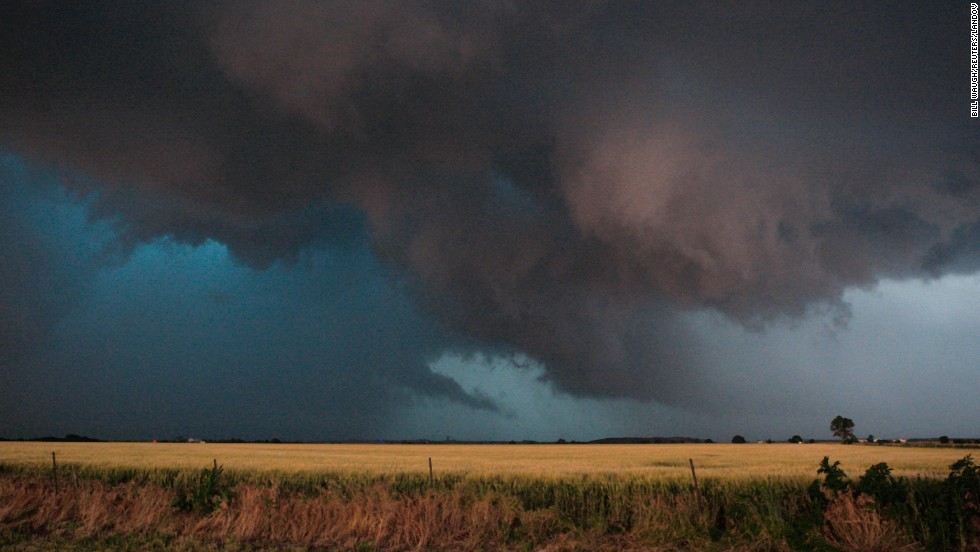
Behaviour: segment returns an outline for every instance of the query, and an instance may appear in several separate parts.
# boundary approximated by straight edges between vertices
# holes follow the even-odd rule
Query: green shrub
[[[822,486],[834,491],[843,492],[847,490],[850,485],[850,483],[845,472],[839,466],[841,461],[837,461],[832,464],[829,463],[829,457],[825,456],[822,460],[817,471],[818,475],[823,474],[825,477]]]
[[[196,482],[179,494],[173,503],[174,507],[186,511],[194,511],[204,514],[212,513],[223,501],[230,499],[230,494],[221,482],[221,475],[224,467],[219,466],[215,460],[213,467],[203,469],[199,474]]]
[[[827,456],[821,462],[817,473],[824,476],[823,481],[817,479],[810,485],[810,495],[817,513],[828,505],[828,496],[824,492],[864,494],[874,500],[868,506],[879,510],[882,516],[896,521],[929,550],[941,551],[954,550],[967,551],[976,546],[980,534],[980,469],[969,455],[949,466],[951,474],[941,482],[918,478],[914,481],[903,477],[897,478],[891,475],[891,468],[885,463],[873,464],[856,483],[849,480],[837,461],[831,464]]]
[[[909,492],[908,480],[904,478],[896,478],[891,475],[891,468],[883,462],[871,466],[859,480],[855,487],[856,491],[871,496],[879,507],[887,507],[903,503],[908,500]]]
[[[943,494],[945,499],[947,518],[949,522],[949,533],[964,551],[968,542],[974,542],[978,537],[978,527],[980,523],[975,523],[975,520],[980,520],[980,468],[973,462],[972,455],[968,455],[950,466],[950,473],[943,485]]]

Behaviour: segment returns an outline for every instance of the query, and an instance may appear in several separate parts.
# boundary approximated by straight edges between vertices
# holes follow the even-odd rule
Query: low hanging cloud
[[[0,94],[0,145],[38,162],[77,171],[92,180],[68,185],[97,192],[96,213],[118,217],[124,239],[133,245],[163,235],[190,243],[218,240],[243,262],[260,269],[307,249],[343,244],[368,234],[374,254],[404,281],[418,304],[466,341],[519,352],[541,361],[557,388],[581,395],[650,398],[686,405],[696,391],[698,345],[679,314],[709,308],[750,327],[828,307],[843,315],[842,292],[883,279],[925,278],[980,269],[980,159],[977,126],[965,115],[966,35],[954,7],[778,5],[724,11],[714,4],[414,2],[292,2],[144,3],[108,2],[69,6],[43,2],[8,3],[0,20],[4,55]],[[348,223],[348,206],[364,214],[365,228]]]
[[[18,361],[35,350],[44,348],[46,337],[54,325],[69,312],[77,297],[84,292],[96,266],[109,257],[104,247],[107,241],[107,230],[104,225],[92,224],[83,216],[73,212],[66,216],[60,205],[82,202],[58,187],[54,180],[58,176],[30,170],[12,156],[0,154],[0,251],[0,346],[0,366]],[[38,220],[45,227],[39,228]]]

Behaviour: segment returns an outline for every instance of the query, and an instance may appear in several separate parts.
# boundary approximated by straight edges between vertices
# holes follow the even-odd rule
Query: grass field
[[[56,452],[59,463],[118,468],[158,469],[170,468],[185,469],[206,467],[215,459],[229,471],[242,472],[303,473],[321,472],[381,475],[401,473],[426,474],[430,457],[436,472],[480,476],[488,475],[554,477],[608,474],[674,479],[690,479],[689,458],[694,460],[699,477],[733,480],[783,478],[812,480],[816,475],[817,465],[825,455],[841,462],[841,467],[849,473],[857,473],[876,463],[887,462],[897,476],[946,477],[949,465],[969,452],[961,449],[883,446],[845,446],[837,444],[758,444],[544,445],[449,445],[328,444],[87,443],[0,442],[0,464],[50,466],[52,452]]]
[[[972,462],[954,478],[949,467],[970,453],[969,449],[825,444],[481,445],[361,445],[0,442],[0,548],[16,550],[164,549],[221,550],[226,542],[252,550],[313,547],[334,550],[831,550],[864,551],[959,550],[980,552],[980,474]],[[825,478],[816,470],[825,456],[848,473],[834,490],[809,484]],[[701,491],[695,494],[688,459],[694,459]],[[51,452],[58,456],[58,480],[52,477]],[[894,469],[890,474],[868,468],[883,463]],[[429,480],[429,458],[435,475]]]

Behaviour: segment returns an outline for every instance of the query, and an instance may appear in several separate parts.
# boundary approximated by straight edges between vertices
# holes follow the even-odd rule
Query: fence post
[[[51,454],[52,458],[52,473],[54,485],[55,492],[57,495],[59,491],[57,471],[56,455],[53,450]]]
[[[701,493],[699,487],[695,470],[693,459],[689,459],[693,479],[694,487],[695,492],[698,504],[698,508],[703,511],[703,501]]]

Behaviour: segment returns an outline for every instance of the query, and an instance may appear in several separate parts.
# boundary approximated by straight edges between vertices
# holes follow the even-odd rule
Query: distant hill
[[[697,443],[704,443],[713,442],[709,439],[702,439],[686,437],[614,437],[612,438],[606,438],[590,441],[591,444],[674,444]]]
[[[73,434],[69,434],[64,437],[57,437],[49,436],[32,439],[33,441],[46,442],[101,442],[102,440],[95,438]]]

